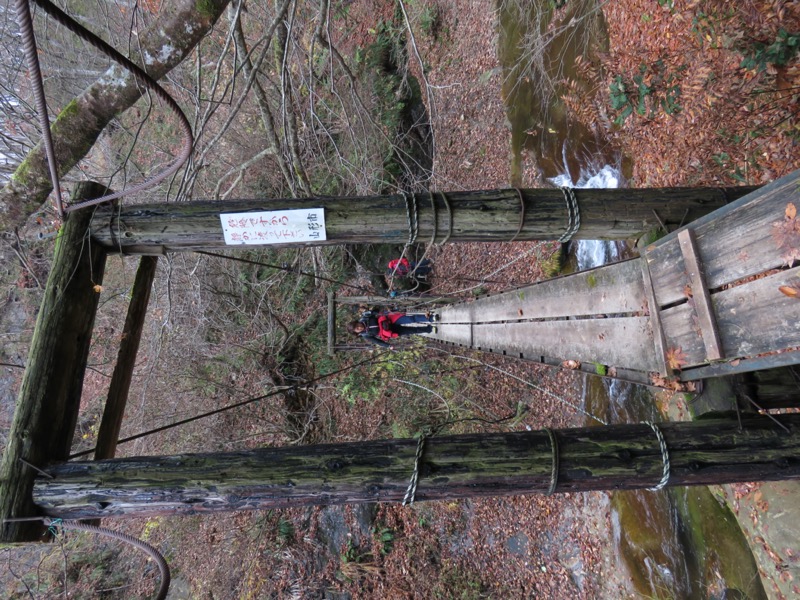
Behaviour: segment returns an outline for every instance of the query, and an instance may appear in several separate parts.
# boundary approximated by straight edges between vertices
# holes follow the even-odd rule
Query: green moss
[[[69,135],[69,128],[74,125],[70,122],[75,122],[79,112],[78,101],[74,99],[64,107],[57,116],[52,125],[51,129],[54,138],[60,135]]]
[[[598,363],[593,363],[595,370],[596,374],[602,376],[606,376],[607,374],[607,368],[605,365]]]
[[[697,555],[698,568],[702,573],[703,579],[709,584],[720,578],[726,583],[728,593],[739,592],[741,596],[755,600],[767,597],[762,585],[754,558],[748,547],[746,540],[732,512],[718,502],[707,488],[675,488],[674,492],[679,499],[677,503]]]
[[[19,185],[24,186],[28,184],[30,172],[31,157],[30,153],[17,168],[11,177],[12,182]]]
[[[651,244],[660,239],[666,235],[666,231],[659,226],[650,230],[646,232],[637,240],[635,244],[637,248],[642,248],[647,246]]]
[[[550,278],[555,277],[563,273],[563,271],[566,261],[566,254],[563,243],[550,257],[542,261],[541,267],[546,277]]]
[[[77,115],[79,110],[78,107],[78,103],[77,99],[73,99],[64,107],[58,115],[56,119],[56,123],[65,119],[73,117]]]
[[[595,288],[597,285],[597,279],[595,274],[591,273],[587,276],[587,285],[591,288]]]
[[[215,8],[215,4],[213,0],[196,0],[196,9],[199,14],[203,17],[209,19],[213,19],[217,16],[218,12]]]
[[[657,571],[648,570],[647,563],[668,566],[672,571],[684,564],[689,578],[698,582],[700,589],[724,589],[727,597],[761,600],[766,598],[754,559],[734,515],[717,501],[707,488],[698,486],[689,488],[672,488],[664,495],[651,496],[642,492],[619,492],[612,495],[612,505],[618,516],[620,529],[625,534],[620,537],[619,551],[630,571],[633,585],[642,598],[674,598],[681,588]],[[666,543],[675,524],[671,522],[676,517],[678,521],[675,543],[683,558],[677,561],[670,544]],[[677,514],[673,514],[670,507],[674,507]]]

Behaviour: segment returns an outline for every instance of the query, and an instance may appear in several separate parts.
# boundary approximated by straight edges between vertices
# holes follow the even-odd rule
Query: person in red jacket
[[[378,312],[366,311],[360,320],[350,322],[347,327],[349,331],[381,347],[392,348],[390,341],[402,336],[423,333],[435,333],[436,329],[432,324],[435,319],[435,315],[427,314],[409,314],[402,312]]]
[[[432,270],[432,264],[430,259],[424,258],[419,263],[415,262],[411,262],[405,257],[391,260],[388,264],[387,275],[391,277],[395,276],[402,277],[411,277],[419,279],[426,279]]]

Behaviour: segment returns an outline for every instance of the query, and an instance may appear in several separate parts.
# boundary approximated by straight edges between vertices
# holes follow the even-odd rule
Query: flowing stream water
[[[586,0],[571,1],[562,22],[573,24],[563,29],[548,27],[554,2],[523,2],[516,0],[502,0],[498,3],[501,28],[499,53],[505,76],[503,91],[512,132],[512,185],[522,186],[524,153],[532,154],[542,176],[557,186],[608,188],[624,186],[624,174],[632,164],[604,140],[599,127],[592,130],[571,121],[555,89],[568,84],[574,90],[586,89],[587,82],[580,80],[580,68],[576,67],[576,57],[584,55],[583,64],[592,64],[591,51],[607,49],[605,25],[597,2]],[[613,535],[621,562],[626,567],[638,593],[647,598],[766,598],[753,556],[734,516],[705,486],[652,491],[614,492],[611,499]],[[612,423],[624,423],[661,420],[651,391],[647,387],[586,375],[583,393],[585,410]],[[577,269],[586,269],[630,256],[631,251],[619,242],[583,241],[573,245]],[[549,40],[545,46],[536,41],[544,36]]]

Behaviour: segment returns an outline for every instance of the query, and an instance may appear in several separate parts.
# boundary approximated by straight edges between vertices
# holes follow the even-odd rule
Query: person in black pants
[[[436,333],[436,328],[432,324],[436,319],[434,315],[428,314],[409,314],[397,311],[393,312],[376,313],[369,311],[363,314],[360,320],[350,322],[347,327],[350,332],[363,338],[368,341],[381,347],[394,348],[389,341],[402,336],[424,333]]]

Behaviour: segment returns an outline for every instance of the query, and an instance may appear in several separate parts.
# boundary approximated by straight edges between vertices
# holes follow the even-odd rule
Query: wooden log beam
[[[91,242],[87,234],[92,210],[72,212],[66,220],[56,241],[53,263],[37,319],[6,448],[0,466],[0,542],[19,542],[39,539],[42,530],[40,522],[8,522],[4,521],[39,514],[31,499],[35,471],[30,465],[40,468],[52,462],[64,461],[68,457],[76,425],[86,363],[99,296],[94,287],[102,283],[106,254],[101,248]],[[73,200],[95,197],[105,192],[104,187],[94,184],[83,184],[76,190]]]
[[[158,260],[156,256],[142,256],[137,270],[116,363],[112,377],[98,433],[94,459],[99,460],[114,457],[137,355]]]
[[[112,252],[143,254],[225,248],[219,213],[315,208],[324,207],[327,238],[322,244],[368,243],[445,242],[553,240],[563,235],[569,226],[569,212],[565,194],[559,189],[503,189],[497,190],[335,198],[232,200],[223,203],[206,201],[99,208],[92,221],[92,239]],[[707,214],[756,189],[752,187],[725,188],[581,189],[574,192],[580,211],[580,228],[574,239],[623,239],[638,235],[662,224],[671,229]]]
[[[48,469],[49,478],[37,478],[33,499],[46,515],[68,519],[172,515],[296,506],[402,501],[414,470],[418,441],[407,439],[313,446],[298,446],[212,454],[157,456],[59,464]],[[800,478],[800,414],[779,416],[788,433],[767,417],[744,418],[742,431],[736,419],[658,424],[669,458],[669,485],[703,485],[715,483],[793,479]],[[554,455],[548,431],[432,437],[425,440],[420,461],[416,501],[427,500],[543,493],[550,488]],[[558,449],[556,492],[650,488],[659,484],[664,472],[663,448],[656,433],[648,424],[637,424],[553,431]]]

